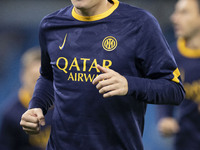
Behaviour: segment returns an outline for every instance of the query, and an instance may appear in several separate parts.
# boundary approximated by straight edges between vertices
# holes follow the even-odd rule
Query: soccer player
[[[27,135],[19,124],[22,114],[27,110],[29,101],[30,101],[33,93],[35,84],[37,79],[39,76],[39,70],[41,63],[41,57],[40,48],[36,47],[30,49],[24,53],[21,60],[22,60],[21,81],[22,85],[18,93],[18,95],[14,96],[6,107],[4,112],[0,130],[0,149],[3,150],[44,150],[46,147],[50,133],[50,124],[52,112],[52,110],[51,109],[45,117],[47,123],[45,127],[41,128],[41,130],[40,134],[36,135]]]
[[[27,133],[34,134],[38,133],[40,125],[45,125],[44,116],[50,106],[54,104],[54,111],[52,119],[52,128],[47,150],[63,149],[78,150],[143,150],[142,137],[144,125],[144,117],[147,103],[160,104],[180,104],[184,96],[184,91],[179,78],[180,74],[173,56],[156,20],[152,15],[144,10],[122,3],[117,0],[71,0],[73,5],[64,8],[47,16],[42,20],[40,28],[40,42],[42,49],[42,56],[41,75],[36,85],[33,97],[29,105],[29,110],[23,114],[20,124]]]
[[[179,0],[176,5],[175,10],[171,17],[171,20],[174,26],[175,33],[178,38],[177,42],[172,45],[173,52],[178,65],[182,73],[182,78],[186,92],[186,97],[182,104],[178,108],[178,118],[173,116],[173,112],[174,108],[169,106],[159,106],[159,113],[161,118],[158,124],[158,128],[162,135],[166,136],[170,136],[176,133],[175,144],[175,150],[200,150],[200,113],[198,110],[198,105],[200,101],[200,0]]]

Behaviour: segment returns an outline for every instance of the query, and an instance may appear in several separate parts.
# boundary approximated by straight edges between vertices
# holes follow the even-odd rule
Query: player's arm
[[[100,71],[101,69],[102,73],[102,74],[95,78],[93,82],[93,83],[99,91],[100,95],[102,93],[104,98],[115,96],[120,96],[129,95],[134,96],[136,100],[137,99],[148,103],[157,104],[179,104],[181,103],[184,97],[184,91],[182,86],[181,83],[176,83],[172,81],[165,79],[153,79],[155,80],[142,78],[139,77],[123,76],[113,70],[101,67],[102,66],[97,66]]]
[[[50,63],[51,61],[48,52],[46,36],[45,34],[46,32],[44,31],[46,27],[45,28],[46,23],[44,19],[41,23],[39,35],[39,38],[41,50],[41,64],[40,73],[41,75],[37,81],[34,91],[33,96],[29,104],[29,109],[34,108],[40,108],[42,109],[44,114],[46,114],[47,110],[53,105],[54,97],[53,80],[53,76],[52,67]]]
[[[145,19],[142,27],[140,32],[144,33],[138,42],[138,48],[136,52],[136,63],[137,61],[136,67],[141,71],[141,77],[126,76],[128,83],[128,89],[129,87],[128,95],[133,95],[136,99],[141,100],[148,103],[157,104],[180,104],[184,98],[185,92],[180,79],[180,73],[177,67],[174,57],[170,48],[164,36],[163,35],[159,25],[155,18],[148,14]]]
[[[106,69],[101,67],[97,67],[104,73],[99,76],[93,81],[100,93],[107,97],[119,95],[130,95],[136,98],[135,99],[143,101],[147,103],[158,104],[180,104],[184,97],[185,93],[182,84],[180,80],[180,75],[178,69],[171,51],[164,37],[156,20],[151,16],[149,18],[148,14],[143,25],[141,32],[144,33],[138,42],[138,49],[136,53],[137,68],[141,73],[141,77],[127,76],[123,76],[113,70]]]
[[[40,33],[40,37],[39,35],[41,50],[41,67],[40,71],[41,75],[37,81],[33,95],[33,96],[29,104],[29,109],[22,115],[20,124],[23,128],[24,131],[29,134],[35,134],[39,133],[40,129],[40,125],[45,125],[45,121],[44,116],[48,110],[53,104],[54,98],[53,80],[53,76],[52,69],[50,63],[50,58],[48,54],[46,42],[44,33],[43,31],[45,23],[44,22],[41,24]]]

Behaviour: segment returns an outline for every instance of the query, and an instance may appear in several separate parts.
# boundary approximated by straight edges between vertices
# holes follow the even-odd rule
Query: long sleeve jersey
[[[69,6],[47,16],[42,20],[40,28],[40,43],[42,51],[42,56],[41,75],[36,85],[35,91],[29,107],[30,108],[40,107],[45,114],[51,104],[54,104],[54,111],[52,125],[52,130],[47,150],[59,150],[63,149],[76,150],[142,150],[142,136],[144,125],[144,119],[147,103],[160,104],[180,104],[184,96],[184,91],[181,83],[179,79],[180,74],[171,51],[161,31],[158,23],[154,17],[146,11],[115,0],[113,0],[113,5],[110,9],[103,13],[95,16],[81,16],[76,13],[73,6]],[[112,69],[125,77],[128,82],[128,94],[124,96],[115,96],[108,98],[103,97],[92,83],[93,79],[101,73],[97,68],[97,64]]]
[[[200,50],[198,49],[191,49],[186,47],[185,40],[181,38],[179,38],[177,42],[173,43],[171,47],[172,47],[173,53],[179,68],[182,75],[182,79],[186,94],[184,101],[182,102],[180,106],[176,107],[164,105],[165,106],[159,106],[158,108],[159,114],[159,118],[170,117],[174,117],[174,115],[175,109],[178,113],[177,117],[180,127],[180,129],[175,139],[175,144],[176,150],[186,150],[190,149],[195,150],[199,150],[200,148],[200,113],[198,110],[198,106],[196,102],[200,102]]]

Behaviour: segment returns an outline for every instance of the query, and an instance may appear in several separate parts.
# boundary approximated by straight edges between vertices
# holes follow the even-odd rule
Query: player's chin
[[[73,3],[73,4],[75,8],[80,10],[84,10],[88,9],[86,4],[84,2],[80,1],[77,1]]]

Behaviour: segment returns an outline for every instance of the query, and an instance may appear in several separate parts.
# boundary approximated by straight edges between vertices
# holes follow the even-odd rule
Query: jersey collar
[[[191,49],[186,47],[186,43],[184,39],[183,38],[179,38],[177,42],[179,52],[184,56],[190,58],[200,58],[200,49]]]
[[[76,19],[80,21],[95,21],[103,19],[109,16],[110,15],[116,10],[119,5],[119,1],[117,0],[113,0],[114,4],[110,9],[103,13],[98,15],[92,16],[82,16],[76,13],[74,8],[73,6],[72,12],[72,16]]]

